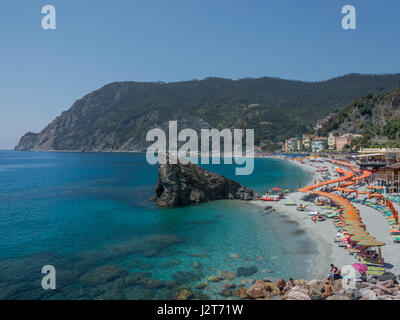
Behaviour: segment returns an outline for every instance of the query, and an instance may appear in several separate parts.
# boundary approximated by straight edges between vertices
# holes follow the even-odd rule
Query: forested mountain
[[[370,94],[354,99],[349,105],[338,110],[335,114],[319,132],[322,135],[326,135],[331,132],[336,134],[355,133],[362,134],[363,137],[352,142],[357,147],[400,147],[400,89],[396,88],[386,93],[376,95]]]
[[[351,74],[322,82],[306,82],[264,77],[265,78],[233,80],[218,78],[169,83],[118,82],[109,84],[85,96],[74,103],[69,110],[64,112],[39,133],[28,133],[21,138],[15,150],[66,150],[89,151],[142,151],[146,149],[145,135],[149,129],[157,127],[166,128],[169,120],[178,120],[180,130],[188,127],[198,130],[202,128],[255,128],[255,145],[268,145],[273,148],[275,143],[287,138],[311,131],[316,121],[333,111],[347,104],[355,97],[369,93],[384,92],[400,84],[400,74],[386,75],[367,75]]]

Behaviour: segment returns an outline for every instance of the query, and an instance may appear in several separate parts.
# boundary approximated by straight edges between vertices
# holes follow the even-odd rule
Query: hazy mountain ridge
[[[20,150],[127,151],[144,151],[148,144],[144,141],[147,131],[156,127],[167,128],[169,120],[178,120],[179,130],[188,127],[198,130],[202,128],[255,128],[255,143],[260,146],[264,141],[275,142],[309,131],[317,120],[348,103],[357,96],[388,90],[400,83],[400,74],[388,75],[364,75],[352,74],[322,82],[306,82],[269,78],[233,80],[218,78],[169,83],[116,82],[92,92],[75,102],[68,111],[63,112],[39,133],[26,133],[14,149]]]

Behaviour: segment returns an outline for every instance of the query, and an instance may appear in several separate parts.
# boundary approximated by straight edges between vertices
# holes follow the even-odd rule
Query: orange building
[[[356,134],[346,134],[336,138],[336,149],[339,150],[343,150],[346,145],[350,146],[352,141],[354,139],[362,137],[362,135]]]

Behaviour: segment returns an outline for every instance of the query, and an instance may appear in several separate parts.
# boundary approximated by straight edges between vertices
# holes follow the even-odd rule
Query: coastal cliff
[[[169,164],[168,160],[166,164],[160,164],[158,172],[159,174],[158,184],[156,190],[157,204],[162,207],[170,207],[183,206],[215,200],[229,199],[250,200],[255,200],[258,196],[255,191],[243,186],[236,182],[218,174],[210,172],[197,165],[189,162],[187,165],[179,164]]]

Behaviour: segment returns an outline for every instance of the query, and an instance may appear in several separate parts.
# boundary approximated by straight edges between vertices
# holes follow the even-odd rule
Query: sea
[[[280,212],[270,212],[260,207],[236,200],[222,200],[192,206],[166,209],[158,207],[150,198],[154,197],[158,176],[158,166],[148,164],[144,154],[130,153],[81,153],[0,151],[0,299],[174,299],[186,292],[185,298],[216,299],[235,299],[233,291],[240,286],[248,287],[257,279],[274,280],[280,278],[307,278],[310,274],[318,247],[299,225]],[[234,164],[201,165],[206,169],[221,174],[263,194],[273,187],[291,190],[311,182],[310,174],[287,161],[256,158],[253,175],[236,177]],[[42,285],[47,274],[43,266],[54,266],[56,288],[45,290]]]

